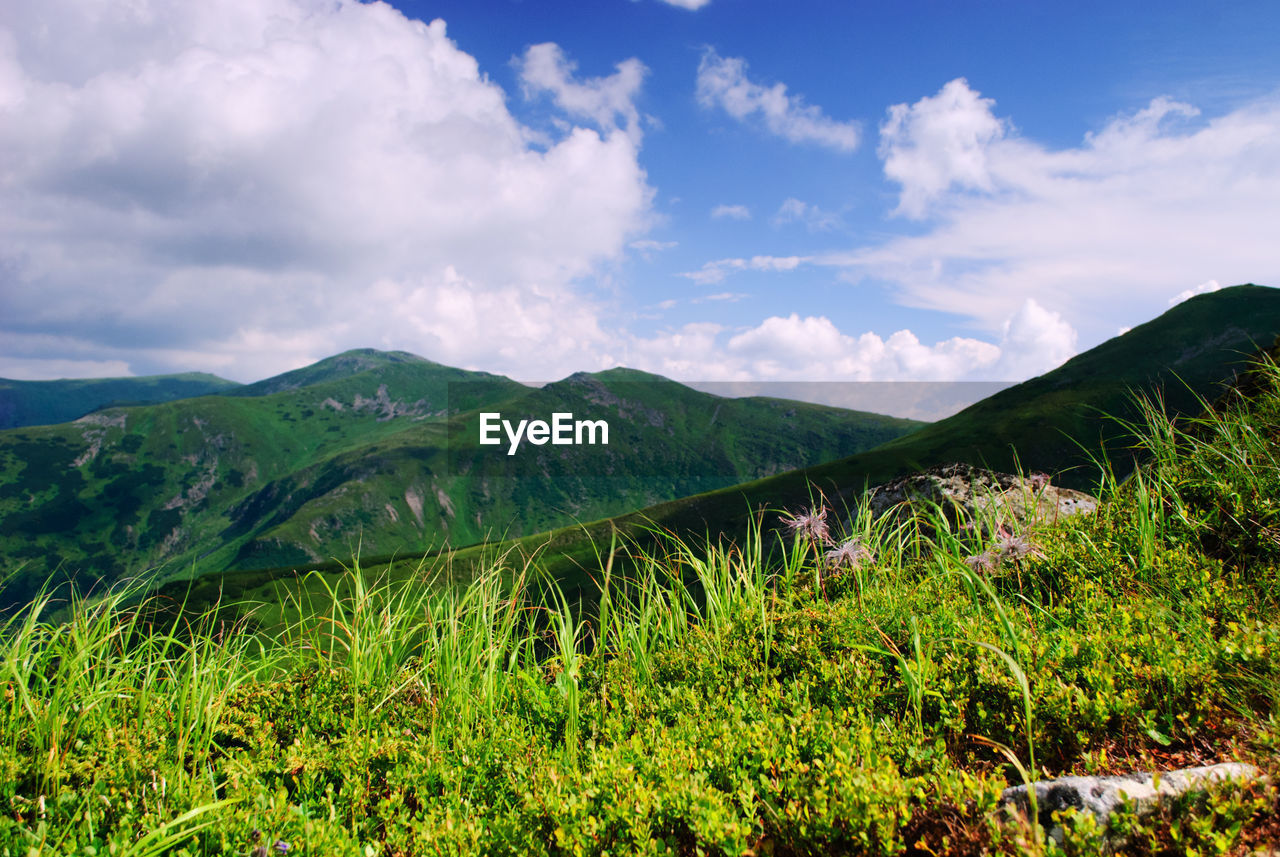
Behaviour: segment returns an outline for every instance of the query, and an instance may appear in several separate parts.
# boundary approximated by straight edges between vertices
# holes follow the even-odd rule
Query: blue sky
[[[691,381],[1016,381],[1035,375],[1198,292],[1246,281],[1280,286],[1280,16],[1273,3],[798,2],[614,0],[573,3],[505,0],[376,4],[311,0],[223,0],[206,4],[53,0],[17,7],[0,27],[0,377],[19,379],[204,370],[247,382],[357,346],[407,350],[441,362],[539,381],[624,364]]]

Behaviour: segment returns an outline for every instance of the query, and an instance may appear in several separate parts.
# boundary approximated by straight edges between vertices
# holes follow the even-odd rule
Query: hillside
[[[73,420],[104,407],[157,403],[218,393],[232,392],[239,386],[235,383],[204,372],[183,374],[135,377],[42,381],[21,381],[0,379],[0,430],[27,426],[56,424]]]
[[[760,400],[734,404],[653,376],[617,370],[533,389],[498,376],[446,367],[405,354],[359,350],[220,396],[208,396],[157,405],[101,410],[68,424],[0,432],[0,562],[22,569],[10,597],[28,597],[52,574],[108,583],[124,575],[226,570],[314,562],[351,554],[358,544],[372,553],[419,552],[506,535],[521,535],[611,514],[870,448],[918,427],[919,423],[819,406]],[[450,443],[450,432],[477,420],[482,408],[547,415],[561,409],[615,421],[616,444],[591,450],[571,468],[588,475],[569,480],[537,458],[524,473],[476,477],[454,466],[479,452],[477,433]],[[507,457],[487,447],[487,457]]]

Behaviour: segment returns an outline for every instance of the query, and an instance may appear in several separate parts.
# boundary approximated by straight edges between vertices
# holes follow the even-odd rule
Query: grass
[[[1147,465],[1129,480],[1107,479],[1098,512],[1022,528],[995,520],[965,529],[936,508],[874,519],[858,511],[847,524],[793,531],[784,524],[822,509],[769,510],[733,545],[660,534],[640,542],[615,533],[596,553],[592,607],[566,593],[531,557],[512,551],[487,558],[477,579],[458,586],[449,567],[420,564],[412,575],[359,566],[280,585],[287,620],[228,625],[229,609],[192,616],[160,597],[121,587],[100,598],[53,606],[46,592],[0,631],[0,854],[713,854],[1096,853],[1101,835],[1082,820],[1060,844],[1046,844],[1035,820],[1019,821],[1000,808],[1002,788],[1051,775],[1159,769],[1238,758],[1280,772],[1280,505],[1280,368],[1266,362],[1202,418],[1170,420],[1156,401],[1134,423]],[[1147,818],[1117,817],[1135,853],[1243,854],[1279,838],[1275,785],[1230,783]]]

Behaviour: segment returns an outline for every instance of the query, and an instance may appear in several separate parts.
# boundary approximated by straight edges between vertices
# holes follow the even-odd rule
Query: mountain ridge
[[[26,381],[0,378],[0,430],[38,425],[51,425],[71,421],[98,410],[132,404],[152,404],[217,393],[240,386],[235,382],[202,371],[174,374],[128,377]]]

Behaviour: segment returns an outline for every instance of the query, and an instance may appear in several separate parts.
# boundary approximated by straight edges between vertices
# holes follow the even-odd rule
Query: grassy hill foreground
[[[1199,419],[1173,421],[1149,407],[1141,432],[1149,462],[1129,480],[1106,479],[1098,512],[1010,532],[997,520],[958,530],[859,517],[846,532],[826,530],[810,508],[763,513],[744,540],[707,547],[668,537],[643,550],[617,541],[597,570],[598,612],[584,614],[530,567],[499,556],[466,588],[432,586],[437,567],[391,584],[353,571],[332,586],[319,609],[275,635],[241,633],[212,613],[193,621],[159,600],[131,602],[132,593],[70,605],[65,624],[40,619],[43,599],[5,625],[0,638],[0,851],[7,854],[425,855],[430,854],[1096,854],[1105,834],[1126,836],[1128,854],[1251,854],[1280,842],[1280,381],[1280,370],[1270,361]],[[1122,811],[1103,832],[1089,818],[1069,818],[1063,843],[1046,843],[1037,824],[1004,811],[999,792],[1009,784],[1067,773],[1161,770],[1228,759],[1252,762],[1267,776],[1174,801],[1149,818]],[[780,519],[795,523],[780,553],[768,544]],[[636,553],[624,579],[612,557]]]

